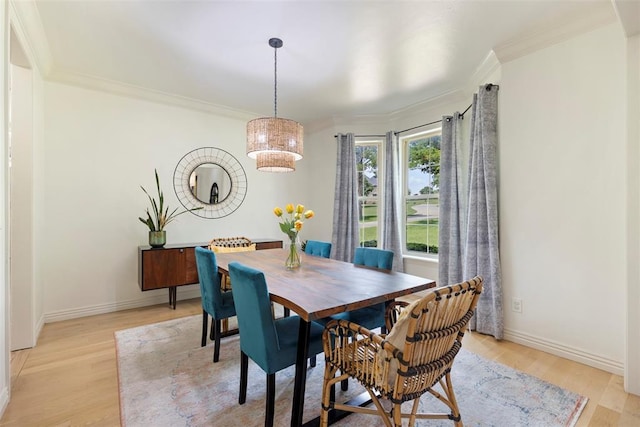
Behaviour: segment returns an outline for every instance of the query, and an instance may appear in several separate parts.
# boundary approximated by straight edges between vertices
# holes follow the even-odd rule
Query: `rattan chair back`
[[[433,289],[420,299],[409,305],[393,307],[388,313],[396,314],[401,312],[388,335],[380,335],[347,321],[333,321],[327,324],[324,334],[325,368],[325,388],[323,392],[323,419],[327,418],[326,411],[331,408],[364,413],[377,414],[383,417],[386,425],[400,426],[402,417],[408,417],[414,421],[418,418],[448,418],[461,425],[459,412],[449,374],[455,357],[461,347],[461,342],[475,309],[483,287],[482,278],[476,277],[463,283]],[[328,388],[337,382],[349,377],[356,378],[369,392],[377,409],[357,408],[331,402]],[[427,391],[447,405],[452,412],[445,414],[417,414],[419,398]],[[402,414],[400,404],[413,400],[414,404],[410,414]],[[379,402],[378,398],[384,398],[392,402],[393,409],[387,412]],[[431,390],[438,383],[445,393]]]
[[[252,244],[251,240],[245,237],[228,237],[224,238],[216,238],[212,239],[209,243],[209,249],[212,250],[214,246],[221,247],[248,247]]]

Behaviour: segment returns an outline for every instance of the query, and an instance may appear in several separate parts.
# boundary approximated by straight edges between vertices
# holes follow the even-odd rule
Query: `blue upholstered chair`
[[[337,314],[326,320],[338,319],[351,321],[371,330],[380,327],[385,329],[385,303],[380,303],[375,305],[343,313]],[[391,270],[393,263],[394,252],[375,248],[363,247],[358,247],[355,251],[353,264],[357,265],[386,270]]]
[[[360,265],[379,269],[392,270],[394,254],[392,251],[368,247],[357,247],[355,250],[353,264]]]
[[[332,244],[328,242],[324,242],[312,240],[307,240],[305,248],[305,253],[309,255],[317,256],[327,258],[329,258],[332,246]]]
[[[294,316],[277,319],[273,319],[270,299],[266,281],[262,272],[235,262],[228,264],[235,297],[238,323],[240,332],[241,366],[239,403],[244,404],[246,400],[248,369],[248,358],[252,359],[267,375],[267,384],[265,426],[273,426],[275,396],[275,373],[296,363],[298,335],[300,320],[298,316]],[[308,354],[314,356],[322,351],[322,337],[323,327],[312,322],[311,327]]]
[[[213,363],[218,362],[219,358],[221,330],[221,321],[236,315],[232,291],[222,291],[215,254],[211,251],[197,246],[195,250],[196,262],[199,279],[203,312],[202,337],[201,346],[205,346],[207,340],[208,318],[210,315],[212,319],[211,331],[210,335],[214,341],[214,346]]]

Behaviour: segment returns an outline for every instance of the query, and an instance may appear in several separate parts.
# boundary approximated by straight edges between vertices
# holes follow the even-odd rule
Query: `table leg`
[[[293,400],[292,404],[291,427],[298,427],[302,425],[304,405],[304,399],[306,380],[309,337],[311,324],[300,317],[300,321],[295,374]]]

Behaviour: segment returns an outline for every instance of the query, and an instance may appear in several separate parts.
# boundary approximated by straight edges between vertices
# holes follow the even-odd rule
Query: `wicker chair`
[[[375,334],[356,324],[342,320],[329,322],[323,334],[323,341],[325,356],[325,367],[321,419],[321,426],[328,426],[329,410],[335,409],[381,416],[386,426],[402,426],[402,418],[409,418],[409,426],[414,425],[416,419],[450,419],[458,426],[463,426],[450,377],[450,370],[483,288],[482,278],[476,277],[460,284],[432,289],[427,295],[404,308],[396,323],[387,336]],[[349,377],[354,378],[366,388],[376,408],[359,407],[332,402],[334,384]],[[449,413],[417,413],[421,396],[428,391],[448,407]],[[411,413],[402,413],[401,404],[413,400]],[[383,398],[391,403],[391,410],[386,411],[381,402]],[[444,393],[433,389],[437,383]],[[395,311],[400,304],[390,310]]]

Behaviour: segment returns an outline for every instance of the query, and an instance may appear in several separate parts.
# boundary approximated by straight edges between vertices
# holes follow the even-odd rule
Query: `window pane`
[[[407,141],[407,184],[406,207],[406,250],[415,251],[431,254],[438,254],[439,186],[440,158],[440,147],[441,135],[432,135],[420,137]]]
[[[356,144],[356,156],[358,179],[359,224],[359,234],[360,246],[377,247],[378,243],[378,232],[379,228],[378,217],[378,210],[380,203],[378,188],[378,158],[379,152],[377,144]]]

